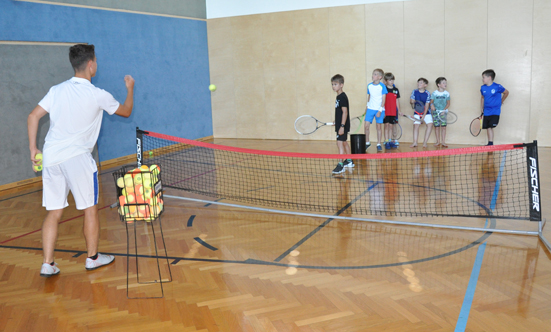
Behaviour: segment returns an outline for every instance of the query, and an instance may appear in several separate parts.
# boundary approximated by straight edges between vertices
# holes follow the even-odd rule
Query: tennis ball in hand
[[[216,90],[216,86],[214,84],[210,84],[209,86],[209,90],[212,92],[214,92]]]
[[[42,164],[43,155],[40,153],[39,153],[35,155],[35,158],[37,161],[38,159],[40,164],[36,166],[34,165],[33,164],[33,169],[36,171],[42,171],[43,167],[41,164]]]

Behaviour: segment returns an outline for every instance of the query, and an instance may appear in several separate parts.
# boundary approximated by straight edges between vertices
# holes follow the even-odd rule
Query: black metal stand
[[[163,283],[167,283],[172,281],[172,275],[163,233],[161,216],[164,211],[160,166],[158,165],[140,165],[140,168],[124,167],[113,173],[114,178],[117,189],[117,196],[119,199],[117,204],[120,218],[125,224],[127,237],[127,299],[140,299],[163,298],[164,294]],[[138,285],[143,284],[153,284],[158,283],[160,287],[161,296],[132,297],[129,295],[130,279],[130,271],[131,255],[134,259],[136,268],[136,282]],[[139,254],[138,251],[137,223],[143,223],[150,224],[153,237],[153,243],[155,250],[155,256]],[[139,258],[155,258],[157,265],[158,279],[144,281],[140,279]],[[155,232],[155,224],[158,219],[160,234],[164,251],[164,257],[159,256],[159,249],[157,243],[157,236]],[[160,263],[165,258],[168,270],[168,279],[163,280]],[[132,255],[130,247],[131,239],[130,229],[133,229],[134,235],[134,252]],[[128,228],[131,222],[133,227]]]
[[[128,223],[125,223],[127,235],[127,299],[146,299],[163,298],[164,294],[163,283],[167,283],[172,281],[172,276],[165,243],[161,217],[158,217],[159,225],[164,252],[164,258],[159,256],[156,238],[154,223],[150,221],[155,251],[155,257],[157,261],[158,279],[147,281],[140,281],[139,260],[138,247],[136,226],[137,222],[133,222],[134,238],[134,256],[136,267],[136,282],[139,284],[151,284],[158,283],[160,286],[161,296],[151,297],[130,297],[129,294],[130,264],[130,235]],[[169,273],[169,277],[167,280],[163,280],[160,266],[160,259],[166,259],[166,261]],[[141,255],[142,258],[149,258],[150,256]]]

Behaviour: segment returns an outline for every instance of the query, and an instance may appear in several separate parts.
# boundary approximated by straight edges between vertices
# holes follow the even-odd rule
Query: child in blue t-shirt
[[[493,145],[493,138],[494,136],[493,129],[498,125],[501,111],[501,106],[508,96],[510,92],[501,85],[494,82],[495,76],[494,70],[489,69],[482,72],[482,80],[483,84],[480,89],[481,93],[481,118],[483,115],[483,124],[482,129],[487,129],[488,145]]]

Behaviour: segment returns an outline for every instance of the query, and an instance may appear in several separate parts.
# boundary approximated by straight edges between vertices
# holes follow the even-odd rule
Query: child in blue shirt
[[[411,148],[417,147],[417,144],[420,125],[424,122],[427,126],[423,144],[423,148],[427,148],[427,143],[432,131],[433,121],[429,107],[431,99],[431,93],[426,88],[428,84],[428,80],[424,78],[419,78],[417,82],[418,88],[412,91],[410,98],[410,103],[414,111],[414,119],[415,117],[413,132],[413,142]]]
[[[493,129],[498,125],[501,111],[501,107],[503,103],[509,95],[509,91],[501,85],[494,82],[495,76],[494,70],[489,69],[482,72],[482,80],[483,84],[480,89],[481,93],[481,118],[483,115],[483,124],[482,129],[487,129],[488,145],[493,145],[493,140],[494,136]]]

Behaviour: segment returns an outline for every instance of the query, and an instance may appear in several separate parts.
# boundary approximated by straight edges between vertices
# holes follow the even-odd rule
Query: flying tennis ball
[[[216,90],[216,86],[214,84],[210,84],[209,86],[209,90],[212,92],[214,92]]]
[[[149,155],[150,157],[153,156],[153,152],[151,151],[149,151]]]

